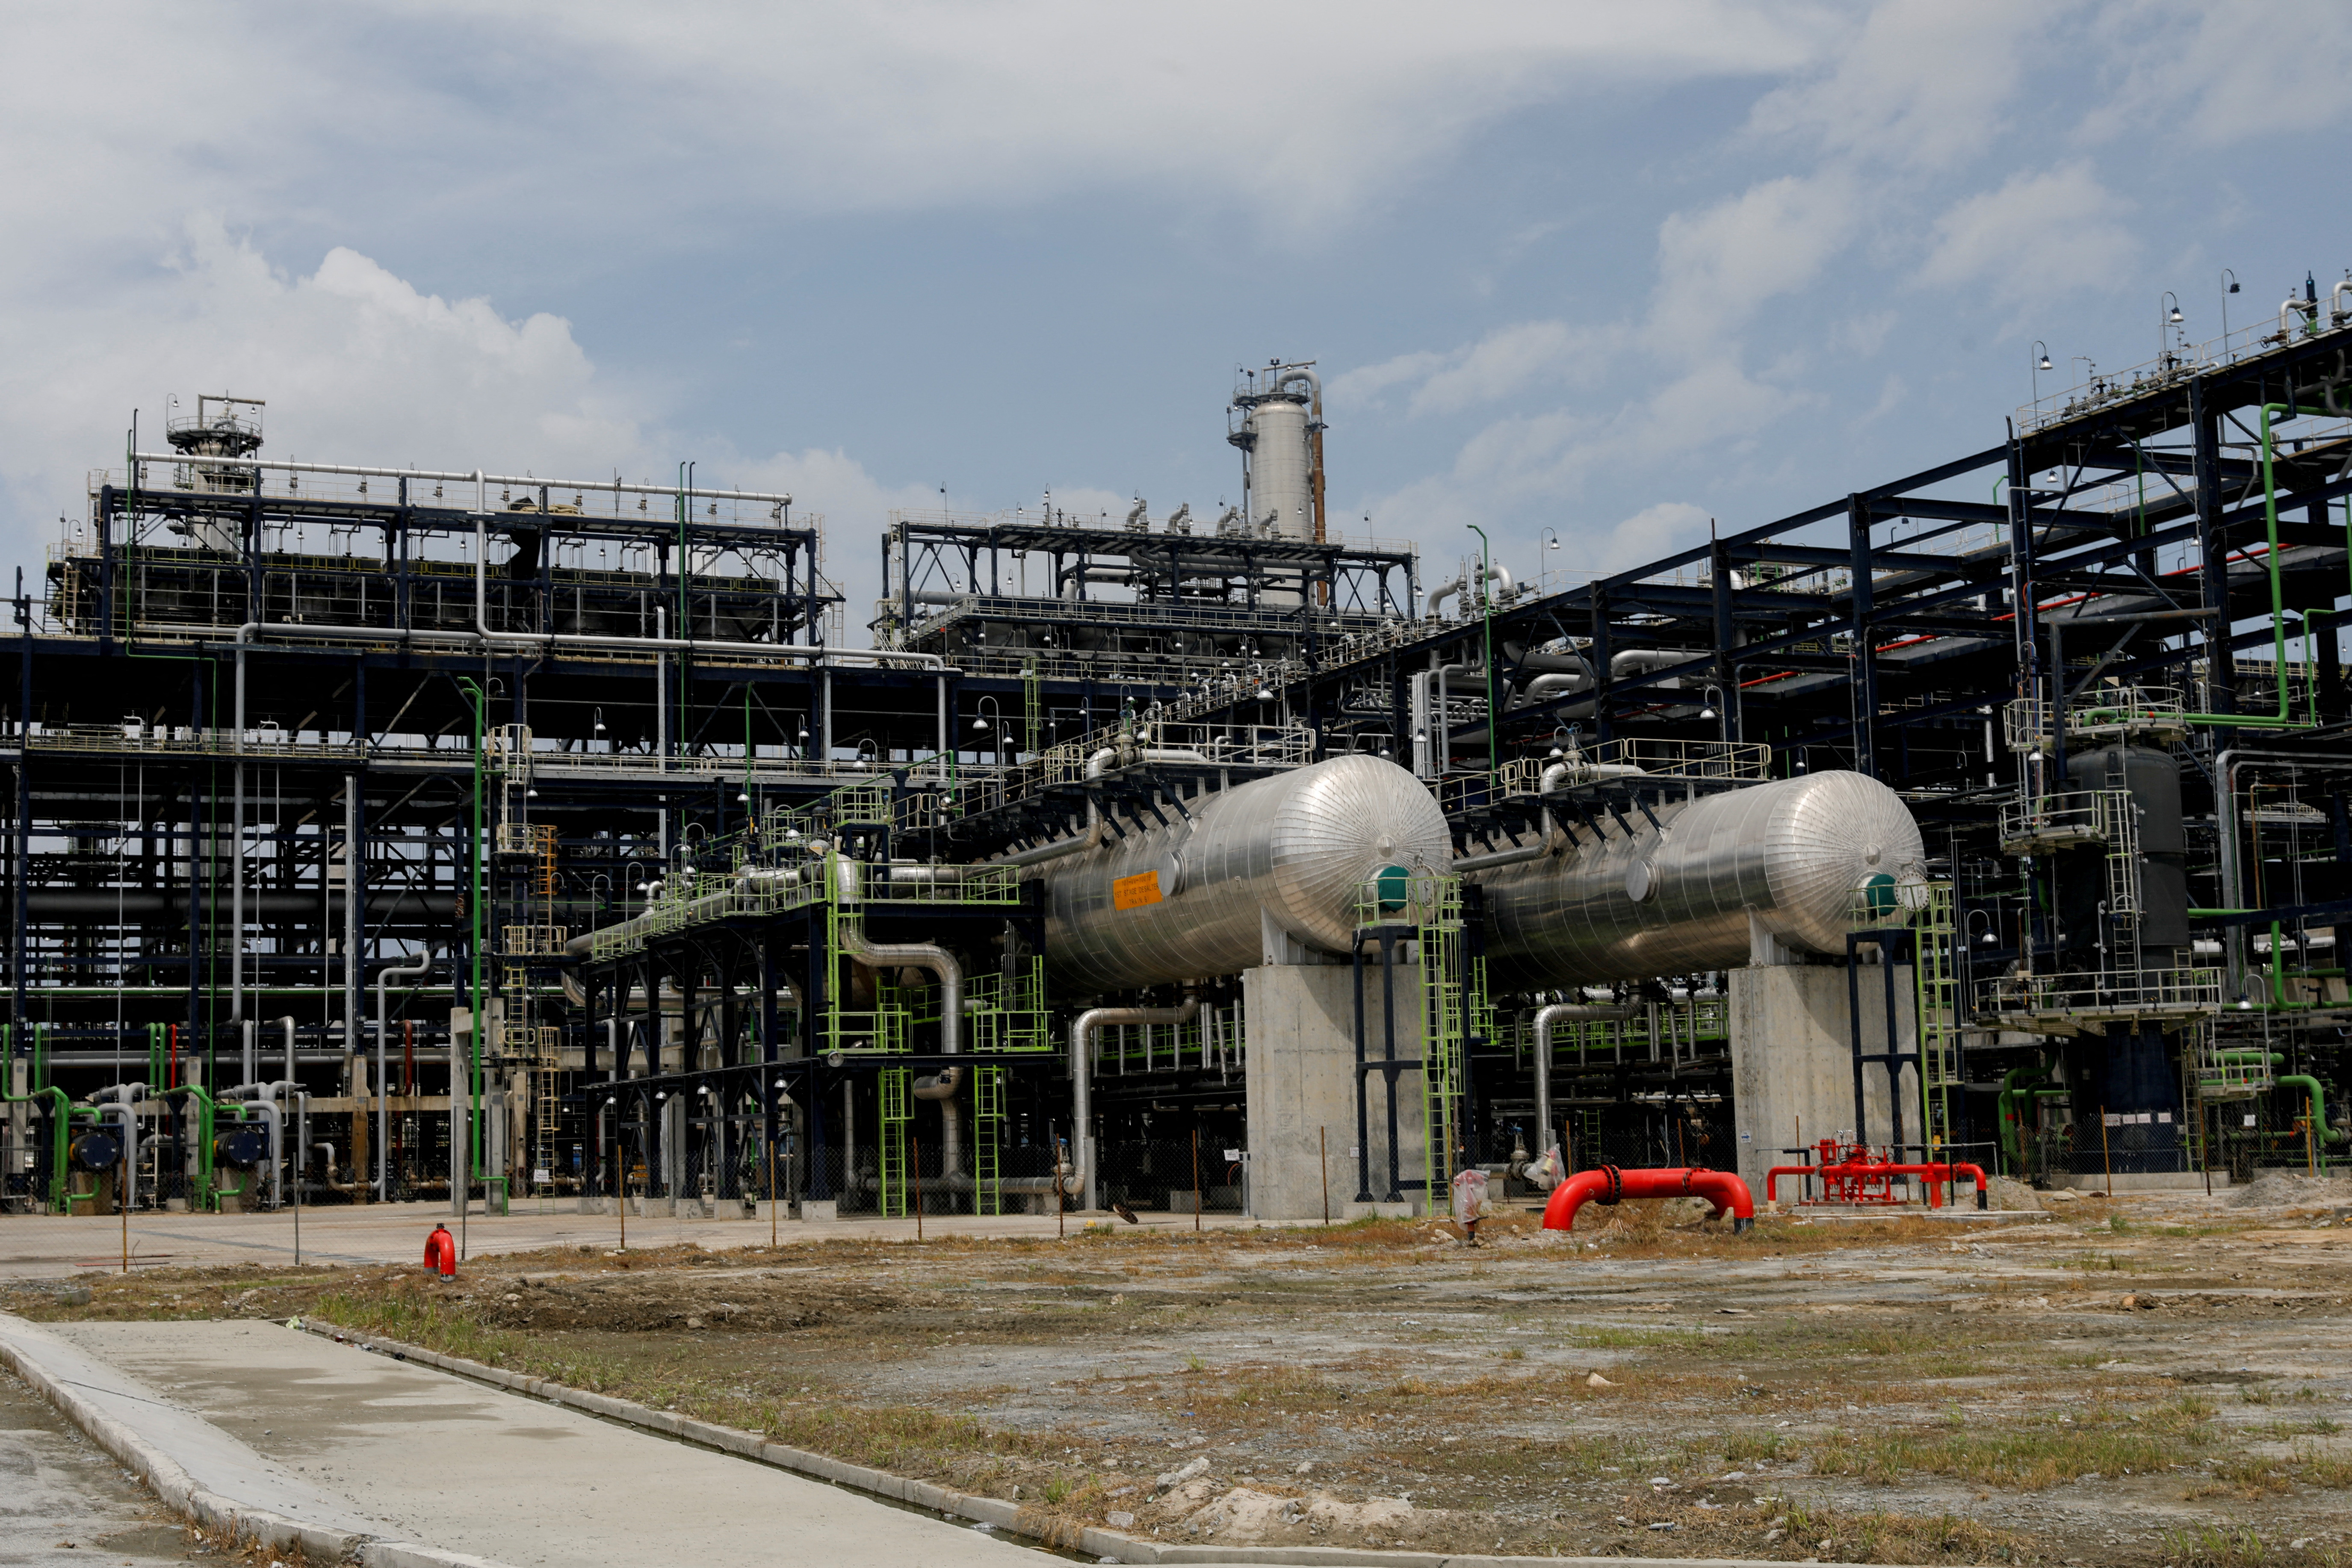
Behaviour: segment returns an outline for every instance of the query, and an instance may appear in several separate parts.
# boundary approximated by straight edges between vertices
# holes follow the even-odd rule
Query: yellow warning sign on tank
[[[1160,874],[1154,870],[1118,878],[1112,882],[1114,908],[1123,910],[1162,902]]]

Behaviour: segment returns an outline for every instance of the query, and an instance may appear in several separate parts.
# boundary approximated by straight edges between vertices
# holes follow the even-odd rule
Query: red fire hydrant
[[[456,1240],[444,1226],[436,1224],[433,1232],[428,1236],[424,1251],[424,1265],[446,1278],[454,1278],[457,1272]]]

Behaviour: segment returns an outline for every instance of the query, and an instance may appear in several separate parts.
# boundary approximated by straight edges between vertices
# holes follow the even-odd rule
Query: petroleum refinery
[[[100,472],[41,570],[17,574],[1,740],[12,777],[4,1205],[16,1215],[423,1202],[487,1215],[530,1204],[722,1217],[1208,1209],[1276,1220],[1440,1206],[1459,1172],[1530,1194],[1568,1172],[1710,1167],[1765,1195],[1772,1167],[1968,1167],[2035,1184],[2200,1188],[2345,1159],[2347,988],[2335,931],[2352,908],[2352,710],[2337,636],[2352,581],[2351,275],[2286,299],[2276,319],[2015,410],[2001,438],[1910,476],[1822,475],[1823,501],[1625,572],[1517,576],[1484,550],[1346,536],[1327,519],[1321,385],[1311,362],[1244,370],[1227,412],[1244,500],[1218,514],[898,513],[882,530],[880,601],[846,605],[826,552],[877,542],[747,489],[290,461],[270,454],[257,396],[205,395]],[[1915,1171],[1868,1188],[1894,1201],[1948,1201],[1950,1183]],[[1780,1193],[1854,1199],[1866,1183],[1781,1175]]]

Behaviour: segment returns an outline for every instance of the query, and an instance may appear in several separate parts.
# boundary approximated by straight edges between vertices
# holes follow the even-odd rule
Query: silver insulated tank
[[[1447,823],[1425,786],[1391,762],[1359,754],[1332,759],[1188,802],[1189,821],[1170,809],[1171,826],[1129,831],[1127,838],[1039,868],[1049,888],[1045,956],[1061,977],[1106,990],[1234,973],[1266,961],[1260,911],[1293,941],[1331,953],[1349,951],[1360,886],[1390,867],[1443,871],[1451,864]]]
[[[1874,779],[1852,772],[1827,772],[1675,803],[1653,804],[1659,827],[1633,813],[1635,834],[1614,830],[1601,843],[1580,832],[1580,846],[1559,859],[1549,856],[1484,874],[1490,984],[1496,992],[1550,988],[1744,965],[1750,957],[1749,913],[1785,947],[1840,955],[1855,890],[1883,875],[1894,880],[1921,870],[1926,855],[1917,825],[1897,794]]]

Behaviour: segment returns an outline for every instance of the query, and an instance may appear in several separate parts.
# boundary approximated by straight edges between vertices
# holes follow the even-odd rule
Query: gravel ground
[[[2326,1201],[2343,1186],[2286,1183],[2246,1205],[2196,1195],[2048,1202],[2053,1214],[1988,1225],[1770,1220],[1735,1238],[1675,1204],[1588,1209],[1574,1236],[1547,1235],[1519,1213],[1486,1226],[1492,1245],[1468,1249],[1444,1226],[1399,1223],[1218,1232],[1122,1227],[1054,1239],[854,1240],[768,1250],[565,1248],[479,1261],[449,1285],[404,1268],[195,1270],[90,1279],[88,1304],[23,1289],[6,1303],[35,1317],[284,1316],[301,1311],[773,1433],[781,1439],[1034,1503],[1050,1520],[1106,1521],[1165,1540],[1544,1552],[2092,1564],[2347,1561],[2352,1522],[2352,1223]]]

